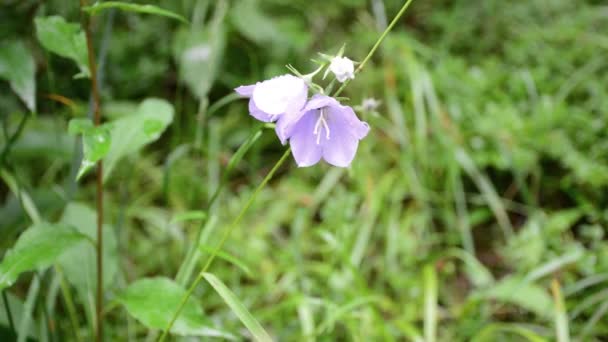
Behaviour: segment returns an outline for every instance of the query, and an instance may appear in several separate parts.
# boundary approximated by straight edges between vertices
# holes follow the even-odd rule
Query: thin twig
[[[96,257],[97,271],[96,319],[96,341],[101,342],[103,339],[103,248],[103,165],[102,160],[97,161],[96,180],[96,198],[97,220],[97,253]],[[92,94],[92,106],[95,126],[99,126],[101,122],[100,107],[100,100],[94,50],[90,25],[90,20],[85,13],[81,10],[81,22],[86,38],[89,68],[91,78]],[[81,9],[87,5],[85,0],[80,0]]]

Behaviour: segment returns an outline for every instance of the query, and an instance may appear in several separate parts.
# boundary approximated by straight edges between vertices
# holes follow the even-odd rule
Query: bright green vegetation
[[[603,341],[608,335],[608,62],[608,6],[601,0],[415,0],[359,76],[342,93],[354,107],[370,96],[382,102],[375,111],[356,111],[372,127],[349,170],[323,164],[301,169],[289,158],[261,192],[227,240],[171,330],[171,341],[193,336],[288,341]],[[11,340],[13,334],[45,341],[93,340],[95,304],[95,161],[105,160],[105,221],[104,240],[105,336],[108,341],[154,341],[230,224],[286,149],[269,128],[255,135],[261,125],[247,114],[247,102],[232,95],[232,88],[287,72],[286,63],[305,73],[314,70],[317,52],[334,53],[346,42],[346,56],[361,61],[404,2],[396,0],[160,0],[152,7],[96,8],[92,17],[95,47],[100,68],[103,126],[95,128],[86,120],[90,87],[77,1],[10,0],[0,9],[0,282],[12,312],[14,333],[0,297],[0,340]],[[47,249],[32,256],[33,243]],[[207,207],[221,183],[222,188],[212,206]],[[85,165],[80,163],[83,136]]]

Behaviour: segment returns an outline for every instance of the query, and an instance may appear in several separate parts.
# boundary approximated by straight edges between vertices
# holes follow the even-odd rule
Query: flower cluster
[[[309,86],[313,75],[305,76],[283,75],[251,85],[243,86],[234,89],[238,94],[249,99],[249,113],[256,119],[265,122],[276,122],[275,130],[278,137],[283,144],[290,143],[294,158],[298,166],[303,167],[312,166],[322,159],[332,165],[340,167],[349,167],[357,151],[359,140],[363,139],[369,132],[368,124],[358,119],[352,107],[342,105],[336,99],[321,93],[308,98]],[[354,78],[354,69],[352,61],[345,57],[338,56],[333,59],[328,69],[332,71],[339,82]]]

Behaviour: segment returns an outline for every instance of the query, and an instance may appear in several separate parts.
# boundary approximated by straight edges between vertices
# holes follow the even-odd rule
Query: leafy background
[[[276,340],[546,341],[558,340],[602,341],[608,336],[608,244],[606,240],[608,167],[607,111],[608,105],[608,7],[600,0],[464,1],[416,0],[369,64],[345,92],[354,107],[370,96],[382,102],[376,110],[357,109],[373,129],[347,171],[323,164],[299,169],[291,160],[264,189],[223,250],[176,325],[174,336],[212,336],[241,340],[267,333]],[[76,3],[64,1],[9,0],[0,5],[0,113],[2,119],[0,185],[0,288],[5,288],[20,339],[85,340],[92,338],[94,282],[94,177],[85,171],[77,182],[81,158],[92,163],[102,155],[92,145],[98,137],[107,138],[105,188],[106,337],[110,340],[152,340],[166,323],[161,304],[181,297],[190,278],[284,149],[269,130],[264,133],[238,163],[212,208],[206,209],[233,155],[257,126],[247,114],[246,101],[235,101],[231,89],[286,72],[287,63],[304,72],[313,71],[316,52],[335,53],[345,42],[347,56],[361,61],[403,2],[395,0],[232,0],[161,0],[153,4],[186,17],[189,24],[161,16],[112,10],[101,11],[93,19],[105,128],[98,131],[83,127],[67,130],[71,120],[89,116],[89,89]],[[1,277],[28,240],[46,254],[35,257],[14,284]],[[5,310],[0,310],[0,338],[14,339]],[[198,263],[177,273],[190,247],[194,245]],[[154,308],[140,293],[157,296]],[[47,248],[48,238],[62,244]]]

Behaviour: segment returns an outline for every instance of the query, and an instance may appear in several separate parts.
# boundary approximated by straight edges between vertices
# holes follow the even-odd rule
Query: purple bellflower
[[[357,151],[359,140],[363,139],[369,132],[369,127],[367,123],[359,120],[354,111],[351,107],[342,105],[334,98],[323,95],[314,95],[300,112],[296,115],[287,116],[276,124],[277,133],[289,139],[291,145],[294,158],[299,167],[311,166],[323,159],[330,164],[339,167],[348,167],[352,161]]]
[[[235,89],[238,94],[245,97],[250,98],[249,105],[249,111],[252,116],[257,119],[264,122],[273,122],[277,121],[277,134],[282,143],[285,145],[287,138],[278,128],[280,123],[289,117],[297,116],[299,112],[305,105],[308,95],[308,87],[303,79],[292,75],[286,74],[287,75],[278,76],[266,81],[259,82],[254,85],[241,86]]]

